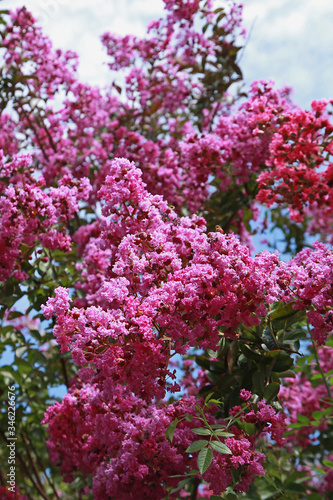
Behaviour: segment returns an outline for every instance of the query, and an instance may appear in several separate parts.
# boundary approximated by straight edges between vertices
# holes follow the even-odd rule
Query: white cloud
[[[333,30],[331,25],[333,17],[333,0],[244,0],[244,17],[248,30],[254,21],[251,38],[247,46],[241,63],[247,82],[256,79],[273,79],[280,85],[287,83],[294,87],[296,100],[299,104],[308,106],[312,98],[329,97],[331,90],[331,48],[333,44]],[[25,4],[39,20],[57,47],[74,50],[80,54],[80,77],[95,84],[108,81],[106,69],[102,64],[105,56],[98,37],[105,31],[112,31],[120,34],[131,33],[143,35],[148,21],[161,16],[163,12],[163,0],[80,0],[14,0],[3,0],[0,8],[14,8]]]
[[[251,39],[248,44],[242,60],[242,66],[247,80],[271,78],[281,85],[287,83],[295,88],[295,101],[304,106],[309,106],[311,99],[330,96],[332,75],[331,70],[331,48],[333,44],[333,32],[332,28],[333,10],[333,3],[329,0],[323,0],[319,2],[315,0],[278,0],[246,0],[244,9],[245,19],[248,29],[254,21]]]

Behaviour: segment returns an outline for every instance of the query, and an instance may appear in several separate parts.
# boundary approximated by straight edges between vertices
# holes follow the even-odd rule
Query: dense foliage
[[[333,127],[330,120],[332,102],[315,101],[307,112],[293,104],[289,89],[276,89],[271,82],[254,82],[246,92],[240,84],[243,75],[237,63],[244,39],[240,5],[230,2],[218,8],[211,0],[165,0],[165,18],[150,23],[146,37],[102,35],[113,81],[106,90],[89,86],[76,80],[77,55],[55,49],[26,8],[1,12],[0,143],[0,282],[1,352],[15,360],[0,365],[1,422],[0,433],[4,445],[8,439],[8,386],[16,388],[16,487],[7,484],[8,447],[1,449],[0,490],[1,499],[94,499],[99,500],[162,499],[312,499],[333,498],[333,342],[333,253],[331,249],[333,214]],[[273,237],[266,234],[279,228],[285,243],[282,256],[276,251]],[[251,237],[262,232],[268,249],[256,254]],[[63,398],[59,398],[59,388],[67,388]]]

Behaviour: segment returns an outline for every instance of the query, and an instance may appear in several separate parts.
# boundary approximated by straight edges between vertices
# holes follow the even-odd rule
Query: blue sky
[[[309,107],[311,99],[328,98],[333,94],[332,90],[333,4],[332,0],[244,0],[244,17],[246,27],[251,33],[241,64],[247,84],[256,79],[273,79],[280,86],[287,84],[295,89],[294,100],[303,107]],[[1,8],[13,8],[25,5],[33,12],[57,47],[74,50],[80,54],[80,78],[92,84],[104,84],[109,80],[107,68],[103,64],[105,57],[98,37],[105,31],[111,31],[122,34],[131,33],[143,36],[148,20],[162,16],[163,10],[163,0],[79,0],[1,0]],[[223,0],[215,0],[221,4]]]

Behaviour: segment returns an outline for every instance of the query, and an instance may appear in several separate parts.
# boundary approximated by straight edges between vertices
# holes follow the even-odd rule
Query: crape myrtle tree
[[[293,105],[288,88],[278,89],[270,82],[256,82],[244,90],[238,61],[245,34],[241,24],[241,6],[230,2],[220,6],[209,0],[165,0],[165,18],[150,23],[146,37],[102,35],[113,83],[105,90],[77,81],[75,53],[56,51],[26,8],[1,12],[0,149],[0,210],[1,352],[14,356],[13,364],[1,364],[1,438],[0,499],[10,499],[216,499],[333,499],[333,404],[332,393],[333,367],[333,263],[332,242],[333,202],[332,125],[330,121],[332,101],[314,101],[308,111]],[[8,483],[8,386],[16,388],[16,485]],[[250,239],[254,233],[266,234],[277,227],[284,236],[283,256],[278,255],[272,236],[267,250],[255,255]],[[54,396],[59,385],[68,389],[63,399]]]

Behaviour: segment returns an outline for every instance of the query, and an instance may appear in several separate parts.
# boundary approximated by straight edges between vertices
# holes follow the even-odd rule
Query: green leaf
[[[283,492],[279,489],[274,480],[270,476],[266,474],[263,478],[266,482],[272,486],[273,486],[273,488],[283,495]]]
[[[209,371],[211,371],[220,374],[225,372],[225,364],[220,361],[209,360]]]
[[[210,25],[208,22],[207,25],[206,23],[202,29],[202,32],[205,33]]]
[[[9,333],[15,332],[14,331],[14,327],[12,325],[8,325],[4,327],[3,326],[1,330],[2,336],[3,337],[4,337]]]
[[[209,442],[206,440],[200,440],[193,442],[186,450],[187,453],[193,453],[198,451],[202,449],[207,446]]]
[[[285,492],[296,493],[305,493],[306,491],[304,486],[300,484],[294,483],[292,483],[287,486],[285,486],[284,490]]]
[[[19,383],[20,385],[22,382],[22,378],[21,374],[17,371],[14,370],[12,366],[8,365],[3,365],[5,366],[0,367],[0,373],[3,377],[7,379],[6,385],[9,379],[10,380],[14,380],[14,381]]]
[[[257,430],[256,426],[252,423],[244,421],[240,421],[239,420],[238,425],[242,430],[246,432],[246,434],[251,435],[255,434],[257,431]]]
[[[211,431],[209,429],[201,427],[202,428],[197,428],[191,429],[193,433],[197,434],[198,435],[208,436],[211,435]]]
[[[268,348],[269,349],[273,351],[277,349],[278,349],[279,345],[272,333],[271,328],[271,326],[267,326],[264,331],[263,336],[263,338]]]
[[[171,492],[171,493],[175,493],[182,489],[185,486],[191,481],[191,478],[187,478],[180,481],[179,482],[176,488],[172,489]]]
[[[229,492],[228,492],[226,496],[226,500],[237,500],[237,495],[235,493]],[[222,498],[221,496],[219,497],[215,497],[218,498]],[[210,500],[213,498],[211,497],[210,497]]]
[[[319,411],[315,411],[312,413],[312,417],[314,420],[318,420],[320,419],[324,416],[323,412]]]
[[[208,468],[211,463],[213,456],[213,452],[211,448],[203,448],[199,453],[197,460],[198,468],[200,473],[203,474]]]
[[[246,358],[251,359],[252,359],[257,362],[263,361],[262,360],[263,356],[260,354],[250,349],[246,346],[240,343],[239,348],[240,346],[240,349]]]
[[[293,358],[289,355],[285,353],[280,353],[277,357],[275,363],[273,367],[273,371],[278,372],[283,372],[290,369],[294,362]]]
[[[293,424],[289,424],[288,428],[295,429],[302,429],[304,426],[304,424],[298,423],[291,423]],[[288,432],[284,434],[286,435],[290,435],[294,433],[292,431],[288,431]]]
[[[221,405],[221,400],[214,399],[210,399],[209,404],[220,405]]]
[[[207,355],[211,358],[217,358],[218,355],[218,351],[214,351],[209,349],[207,351]]]
[[[319,373],[311,376],[311,381],[321,380],[322,379],[322,375]]]
[[[225,13],[223,12],[221,12],[217,18],[215,22],[216,22],[217,25],[225,16]]]
[[[273,401],[277,396],[279,392],[280,388],[280,384],[276,382],[274,382],[270,384],[264,389],[264,394],[263,392],[264,397],[267,401],[267,403],[269,403]]]
[[[16,318],[24,316],[24,313],[17,311],[13,311],[9,312],[9,313],[7,317],[8,320],[12,320]]]
[[[15,361],[16,366],[17,365],[19,373],[28,374],[33,370],[33,367],[25,360],[20,358],[16,358]]]
[[[296,378],[295,372],[291,370],[286,370],[288,371],[280,372],[279,371],[279,376],[277,377],[282,378]]]
[[[195,360],[198,365],[203,368],[207,370],[209,370],[210,366],[210,362],[208,358],[204,356],[200,355],[201,356],[195,356]]]
[[[283,320],[292,316],[296,314],[297,312],[294,308],[293,310],[293,305],[292,303],[288,303],[288,304],[278,307],[269,313],[267,314],[269,315],[271,320]]]
[[[209,401],[213,396],[213,393],[210,393],[210,395],[209,393],[205,399],[204,404],[207,405]]]
[[[13,374],[12,372],[5,369],[0,369],[0,374],[1,372],[2,377],[4,377],[8,379],[12,379],[13,378]]]
[[[229,387],[234,383],[235,379],[235,375],[223,375],[225,376],[219,377],[218,388],[221,392],[222,391]],[[207,372],[208,379],[210,374],[208,373]]]
[[[15,354],[17,358],[21,358],[26,351],[28,350],[28,346],[23,346],[21,347],[20,347],[15,350]]]
[[[310,420],[307,416],[300,414],[298,414],[297,417],[298,422],[304,425],[309,425],[310,421]]]
[[[252,387],[252,391],[259,395],[260,396],[262,396],[265,388],[265,376],[264,372],[260,370],[256,370],[253,374],[252,379],[253,384]]]
[[[214,430],[214,434],[218,436],[227,437],[233,437],[234,435],[233,433],[227,432],[221,429],[216,429],[218,430]]]
[[[301,327],[297,327],[295,328],[294,328],[289,331],[285,332],[284,337],[284,341],[291,341],[302,340],[306,338],[306,332]]]
[[[32,329],[34,330],[30,330],[29,333],[35,340],[40,341],[41,341],[42,338],[40,332],[38,330]]]
[[[325,458],[322,462],[324,466],[326,466],[332,469],[333,469],[333,461],[328,460],[326,459]]]
[[[308,480],[308,476],[306,471],[304,470],[300,471],[296,471],[290,474],[288,474],[288,476],[284,482],[284,484],[289,485],[287,484],[294,483],[300,483],[305,481]]]
[[[166,431],[166,435],[167,437],[170,441],[172,443],[174,433],[177,425],[179,421],[176,417],[176,419],[170,423]]]
[[[216,451],[220,453],[227,454],[232,454],[231,450],[224,444],[219,441],[211,441],[210,444],[211,447]]]

